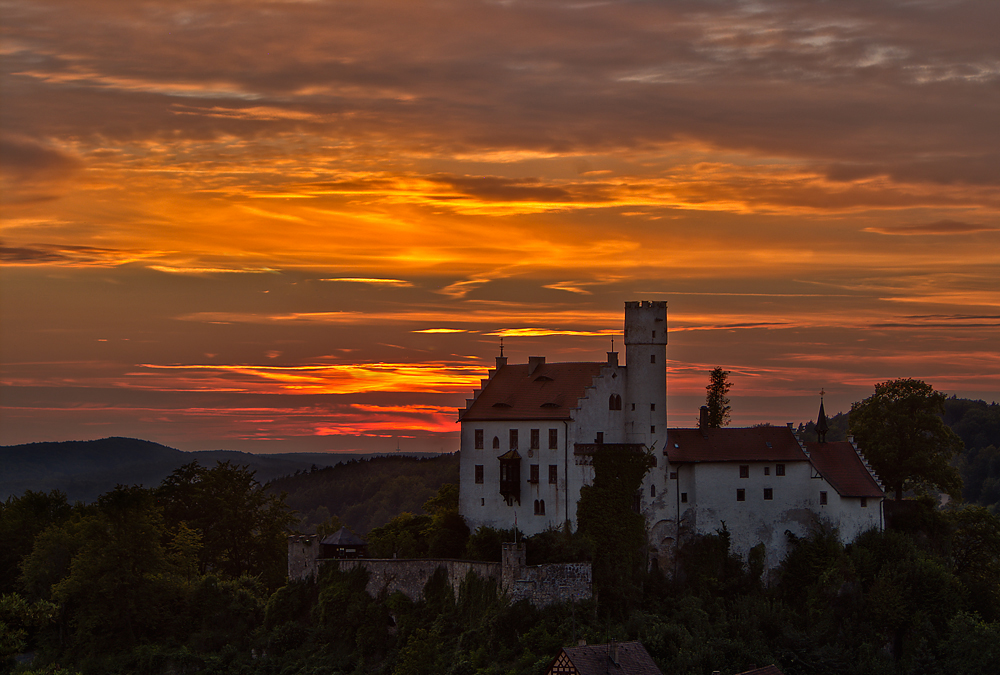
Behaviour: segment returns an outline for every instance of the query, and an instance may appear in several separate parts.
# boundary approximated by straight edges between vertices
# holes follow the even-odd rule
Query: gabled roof
[[[809,460],[789,427],[765,427],[701,429],[683,428],[668,428],[665,452],[670,463],[757,461],[786,462]]]
[[[739,675],[783,675],[782,671],[776,666],[772,664],[768,666],[754,669],[737,674]]]
[[[585,395],[586,388],[592,385],[593,380],[607,364],[600,362],[571,362],[567,363],[540,364],[529,374],[529,364],[504,365],[496,371],[476,400],[468,409],[460,411],[460,420],[501,420],[570,419],[570,410],[577,407],[578,399]]]
[[[606,644],[565,647],[549,667],[546,673],[575,673],[575,675],[662,675],[662,671],[658,668],[641,643],[637,642],[623,642],[612,645]],[[612,659],[612,648],[617,648],[617,660]]]
[[[345,546],[366,546],[367,543],[349,531],[346,527],[342,527],[339,531],[324,538],[320,543],[324,545]]]
[[[842,497],[868,497],[881,498],[885,496],[874,478],[866,467],[851,442],[845,441],[820,443],[805,443],[813,465],[822,476],[837,492]]]

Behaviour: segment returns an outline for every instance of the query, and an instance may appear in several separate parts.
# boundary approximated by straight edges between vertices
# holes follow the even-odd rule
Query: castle
[[[883,489],[854,441],[803,443],[789,427],[718,428],[667,428],[667,381],[666,377],[667,305],[662,301],[625,302],[624,338],[627,364],[620,364],[617,351],[608,352],[606,362],[547,363],[544,357],[530,357],[526,364],[509,364],[502,354],[458,417],[461,423],[460,510],[470,527],[517,528],[529,535],[576,522],[576,509],[581,487],[593,481],[592,456],[612,444],[654,454],[654,466],[645,477],[637,503],[648,523],[652,564],[669,564],[681,539],[688,533],[713,533],[726,524],[734,551],[745,556],[751,548],[763,543],[766,566],[773,569],[786,554],[787,532],[803,537],[819,520],[835,525],[846,542],[868,529],[882,527]],[[821,404],[820,421],[826,426]]]

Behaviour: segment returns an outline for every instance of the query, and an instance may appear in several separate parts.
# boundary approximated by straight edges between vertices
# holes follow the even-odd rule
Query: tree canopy
[[[850,416],[850,430],[883,483],[900,501],[905,491],[913,489],[925,491],[929,488],[938,488],[957,500],[961,497],[962,483],[959,472],[948,463],[963,447],[962,441],[942,420],[946,396],[923,381],[911,379],[898,379],[876,384],[874,395],[852,405]]]
[[[220,462],[213,468],[205,468],[194,462],[175,470],[156,490],[156,497],[168,529],[176,532],[182,525],[194,531],[200,540],[199,559],[201,573],[214,569],[234,578],[246,574],[260,574],[269,586],[279,585],[285,574],[286,530],[298,520],[289,512],[283,497],[266,491],[256,480],[254,471],[226,462]]]

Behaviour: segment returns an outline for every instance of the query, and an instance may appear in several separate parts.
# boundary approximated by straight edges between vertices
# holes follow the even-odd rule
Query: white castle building
[[[667,564],[685,533],[713,533],[726,523],[734,551],[742,555],[763,542],[768,568],[776,566],[787,550],[786,530],[803,537],[818,520],[835,525],[846,542],[868,529],[881,528],[884,491],[854,442],[802,443],[789,427],[694,429],[668,428],[666,365],[667,325],[666,301],[625,302],[626,365],[620,365],[617,352],[608,352],[607,362],[546,363],[545,357],[529,357],[527,364],[509,364],[502,354],[459,416],[461,424],[460,510],[470,527],[518,528],[528,535],[569,524],[575,529],[580,488],[593,482],[592,455],[608,444],[627,444],[637,451],[653,452],[655,465],[645,477],[638,504],[647,521],[653,560]],[[826,422],[821,403],[818,429],[825,441]]]

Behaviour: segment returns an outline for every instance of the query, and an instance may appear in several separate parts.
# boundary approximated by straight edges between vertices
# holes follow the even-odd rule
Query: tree
[[[228,462],[220,462],[211,470],[194,462],[178,468],[154,491],[169,530],[176,533],[182,525],[199,533],[201,545],[198,549],[201,573],[211,572],[235,579],[245,574],[260,575],[269,587],[279,586],[285,577],[287,543],[285,530],[298,520],[288,509],[283,497],[266,491],[255,478],[255,472]]]
[[[594,587],[602,605],[609,615],[626,616],[641,600],[641,578],[646,566],[646,522],[637,505],[644,476],[653,467],[654,455],[627,445],[603,445],[593,456],[594,482],[581,488],[577,511],[579,532],[592,543],[593,556],[592,569]]]
[[[873,396],[851,405],[850,430],[884,485],[895,494],[895,500],[900,501],[906,490],[936,487],[958,500],[961,496],[962,482],[957,469],[949,464],[950,459],[964,448],[961,439],[943,423],[942,416],[946,396],[920,380],[898,379],[876,384]]]
[[[719,366],[710,371],[710,383],[706,387],[706,403],[708,410],[707,428],[720,428],[729,424],[731,411],[730,400],[727,395],[732,386],[728,379],[730,372]],[[699,420],[699,428],[701,425],[701,420]]]
[[[21,497],[11,496],[4,502],[0,502],[0,541],[4,542],[0,549],[0,593],[9,593],[14,590],[19,568],[23,558],[30,554],[36,537],[49,526],[64,523],[70,516],[72,508],[67,502],[65,493],[55,490],[47,494],[28,490]]]

